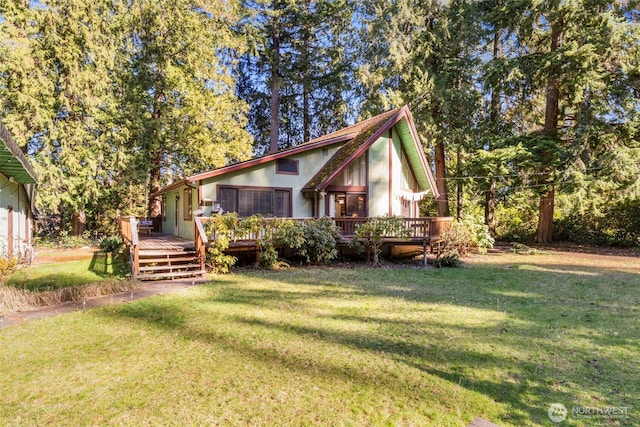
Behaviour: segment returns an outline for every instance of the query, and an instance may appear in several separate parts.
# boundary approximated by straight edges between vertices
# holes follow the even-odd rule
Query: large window
[[[219,192],[219,199],[221,207],[225,212],[237,212],[240,217],[246,217],[258,214],[268,217],[287,217],[291,216],[291,189],[286,189],[255,187],[220,187]]]

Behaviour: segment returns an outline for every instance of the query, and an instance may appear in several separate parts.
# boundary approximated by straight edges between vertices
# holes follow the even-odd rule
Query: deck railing
[[[139,247],[138,224],[137,218],[133,216],[126,217],[120,217],[119,224],[120,233],[124,241],[130,248],[131,267],[133,278],[139,273]]]
[[[401,218],[405,226],[409,228],[411,232],[409,236],[396,236],[392,235],[384,237],[391,238],[409,238],[413,240],[423,240],[425,243],[439,240],[440,236],[450,227],[453,218],[449,217],[418,217],[416,218]],[[349,239],[355,235],[356,228],[359,224],[363,224],[373,219],[368,217],[337,217],[332,219],[338,228],[342,237]],[[212,235],[207,236],[205,232],[205,224],[210,221],[215,221],[216,217],[197,217],[195,222],[196,224],[196,251],[201,244],[203,252],[208,239],[215,240],[217,237],[214,230]],[[236,242],[249,241],[255,241],[265,237],[266,229],[263,227],[259,232],[233,232],[229,239]],[[308,221],[311,218],[288,218],[300,222]],[[266,222],[272,218],[265,218]]]

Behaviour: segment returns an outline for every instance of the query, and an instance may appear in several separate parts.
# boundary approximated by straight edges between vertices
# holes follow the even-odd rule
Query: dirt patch
[[[81,248],[71,248],[67,249],[51,248],[36,248],[34,261],[31,263],[35,266],[48,263],[72,261],[87,259],[89,259],[93,257],[95,253],[99,251],[97,248],[87,247],[83,247]]]

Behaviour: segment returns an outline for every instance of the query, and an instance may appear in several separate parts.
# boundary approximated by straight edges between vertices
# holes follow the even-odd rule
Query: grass
[[[43,253],[38,252],[39,258],[43,258],[45,261],[32,266],[22,268],[11,275],[5,280],[5,285],[34,292],[50,291],[63,288],[74,287],[100,282],[113,277],[122,277],[125,264],[120,258],[114,259],[109,255],[93,251],[80,252],[76,250],[65,251],[55,250],[50,250]]]
[[[139,285],[135,282],[122,280],[127,266],[122,257],[113,258],[112,256],[89,249],[75,249],[67,250],[39,248],[36,264],[22,268],[7,277],[4,283],[0,279],[0,312],[7,312],[28,309],[41,306],[52,305],[71,300],[79,300],[96,296],[135,289]]]
[[[501,425],[552,425],[547,414],[550,403],[563,403],[570,413],[563,425],[637,425],[640,384],[637,380],[637,363],[640,358],[640,268],[638,258],[549,253],[537,256],[508,254],[478,256],[466,268],[433,270],[409,269],[378,270],[363,268],[296,269],[274,272],[249,272],[218,277],[209,285],[192,288],[185,292],[53,318],[7,329],[0,333],[0,424],[17,425],[152,425],[156,424],[289,425],[417,425],[462,426],[481,416]],[[572,415],[573,407],[626,408],[628,417]]]

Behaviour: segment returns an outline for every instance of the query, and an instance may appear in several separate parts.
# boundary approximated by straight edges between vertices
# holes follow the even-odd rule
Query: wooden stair
[[[206,274],[206,271],[201,269],[201,265],[195,251],[191,250],[139,250],[139,273],[134,277],[139,280],[161,280],[200,276]]]

